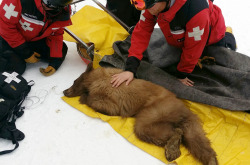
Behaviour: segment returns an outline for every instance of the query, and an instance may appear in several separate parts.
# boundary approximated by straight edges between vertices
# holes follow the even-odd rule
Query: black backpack
[[[11,140],[14,145],[15,143],[15,145],[14,149],[10,150],[0,151],[0,155],[6,154],[11,152],[15,150],[19,145],[18,141],[19,141],[23,140],[25,136],[21,131],[17,129],[15,123],[16,119],[22,116],[24,112],[24,107],[21,106],[26,97],[30,91],[31,87],[34,83],[33,81],[27,82],[22,76],[15,72],[9,73],[11,72],[0,72],[0,138]]]

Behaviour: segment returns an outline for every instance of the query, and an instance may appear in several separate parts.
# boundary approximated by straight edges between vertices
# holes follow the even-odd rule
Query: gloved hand
[[[40,61],[40,57],[41,55],[36,52],[34,52],[29,58],[25,59],[25,62],[28,63],[35,63],[39,61]]]
[[[40,72],[45,76],[49,76],[55,73],[56,71],[54,67],[50,66],[49,65],[46,69],[42,68],[40,68]]]
[[[202,65],[202,64],[213,65],[215,64],[215,58],[213,58],[215,57],[205,56],[201,59],[199,59],[197,64],[196,65],[196,66],[200,67],[201,70],[203,66]]]

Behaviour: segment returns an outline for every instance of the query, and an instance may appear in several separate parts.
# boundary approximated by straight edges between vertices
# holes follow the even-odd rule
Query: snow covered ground
[[[41,62],[34,64],[28,65],[27,69],[24,75],[27,81],[34,80],[35,84],[32,88],[27,101],[25,102],[26,108],[24,115],[16,122],[17,128],[24,132],[26,136],[24,140],[20,142],[20,146],[17,150],[10,154],[0,156],[0,165],[129,165],[162,165],[163,163],[126,141],[122,136],[117,133],[106,123],[100,120],[89,117],[65,103],[61,98],[63,95],[62,91],[71,86],[73,82],[85,69],[86,65],[81,59],[77,52],[75,43],[66,42],[69,48],[68,54],[65,61],[59,70],[53,75],[49,77],[45,77],[39,73],[39,67],[46,67],[48,64]],[[215,4],[221,8],[225,17],[226,25],[232,27],[237,41],[238,51],[246,55],[250,55],[250,45],[248,41],[250,38],[250,23],[247,12],[250,8],[250,2],[246,0],[237,1],[233,0],[215,0]],[[0,139],[0,150],[9,149],[13,147],[10,141]],[[77,4],[77,11],[86,4],[90,5],[97,6],[90,0],[86,0]],[[100,2],[105,5],[106,1],[102,0]]]

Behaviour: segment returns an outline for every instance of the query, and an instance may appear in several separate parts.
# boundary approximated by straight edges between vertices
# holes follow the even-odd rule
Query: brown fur
[[[184,103],[180,100],[171,92],[160,86],[144,80],[134,79],[128,86],[123,83],[117,88],[112,88],[111,83],[110,85],[112,75],[122,72],[122,70],[113,68],[103,68],[93,69],[92,64],[89,64],[86,70],[79,78],[75,80],[73,85],[68,89],[64,91],[64,96],[71,97],[80,96],[80,103],[85,104],[92,108],[96,111],[107,115],[127,117],[135,117],[136,119],[134,130],[137,137],[143,141],[157,145],[165,148],[165,156],[168,161],[173,161],[181,155],[179,147],[182,142],[187,148],[193,156],[205,165],[216,165],[218,164],[215,151],[210,147],[210,143],[203,130],[198,117],[185,107]]]

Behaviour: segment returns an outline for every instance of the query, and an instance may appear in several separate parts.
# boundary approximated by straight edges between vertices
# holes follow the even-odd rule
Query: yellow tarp
[[[250,115],[242,112],[234,112],[225,110],[211,106],[196,103],[188,101],[184,101],[188,108],[195,113],[201,118],[203,125],[208,137],[212,141],[212,146],[215,150],[218,156],[219,163],[222,165],[246,165],[250,164]],[[95,56],[94,62],[94,66],[98,68],[98,63],[103,56],[113,54],[112,44],[116,41],[125,39],[129,34],[111,17],[105,12],[90,6],[85,6],[72,17],[73,25],[68,28],[82,40],[86,43],[91,42],[95,43],[95,53],[99,54],[101,57]],[[114,129],[116,131],[133,144],[160,160],[167,163],[164,154],[164,149],[141,141],[136,138],[133,131],[134,118],[129,118],[123,119],[120,117],[111,117],[97,113],[85,105],[81,105],[78,101],[79,97],[71,98],[63,97],[63,100],[80,111],[91,117],[98,118],[109,123]],[[175,161],[181,165],[187,165],[198,164],[183,146],[181,148],[182,156]],[[65,40],[75,42],[69,35],[65,33],[64,38]]]
[[[99,62],[104,55],[112,55],[114,52],[112,46],[115,41],[125,40],[129,33],[118,23],[108,14],[104,11],[91,6],[86,5],[80,10],[73,15],[71,19],[73,24],[67,28],[72,32],[85,43],[93,42],[95,45],[95,54],[93,62],[95,69],[99,66]],[[65,32],[64,35],[64,40],[72,42],[76,42],[69,34]]]
[[[224,165],[246,165],[250,164],[250,114],[242,112],[236,112],[228,111],[215,107],[184,100],[185,103],[189,109],[199,116],[202,121],[204,129],[206,133],[212,144],[212,146],[216,152],[218,156],[219,164]],[[79,97],[70,98],[65,97],[61,98],[67,103],[85,114],[91,117],[100,119],[107,122],[111,125],[113,129],[133,144],[151,155],[167,164],[168,163],[165,157],[163,148],[143,142],[136,138],[135,134],[133,132],[134,118],[123,118],[115,116],[107,116],[96,112],[92,109],[85,105],[79,104]],[[189,154],[185,147],[181,146],[181,156],[174,161],[179,165],[198,165],[197,161]]]

